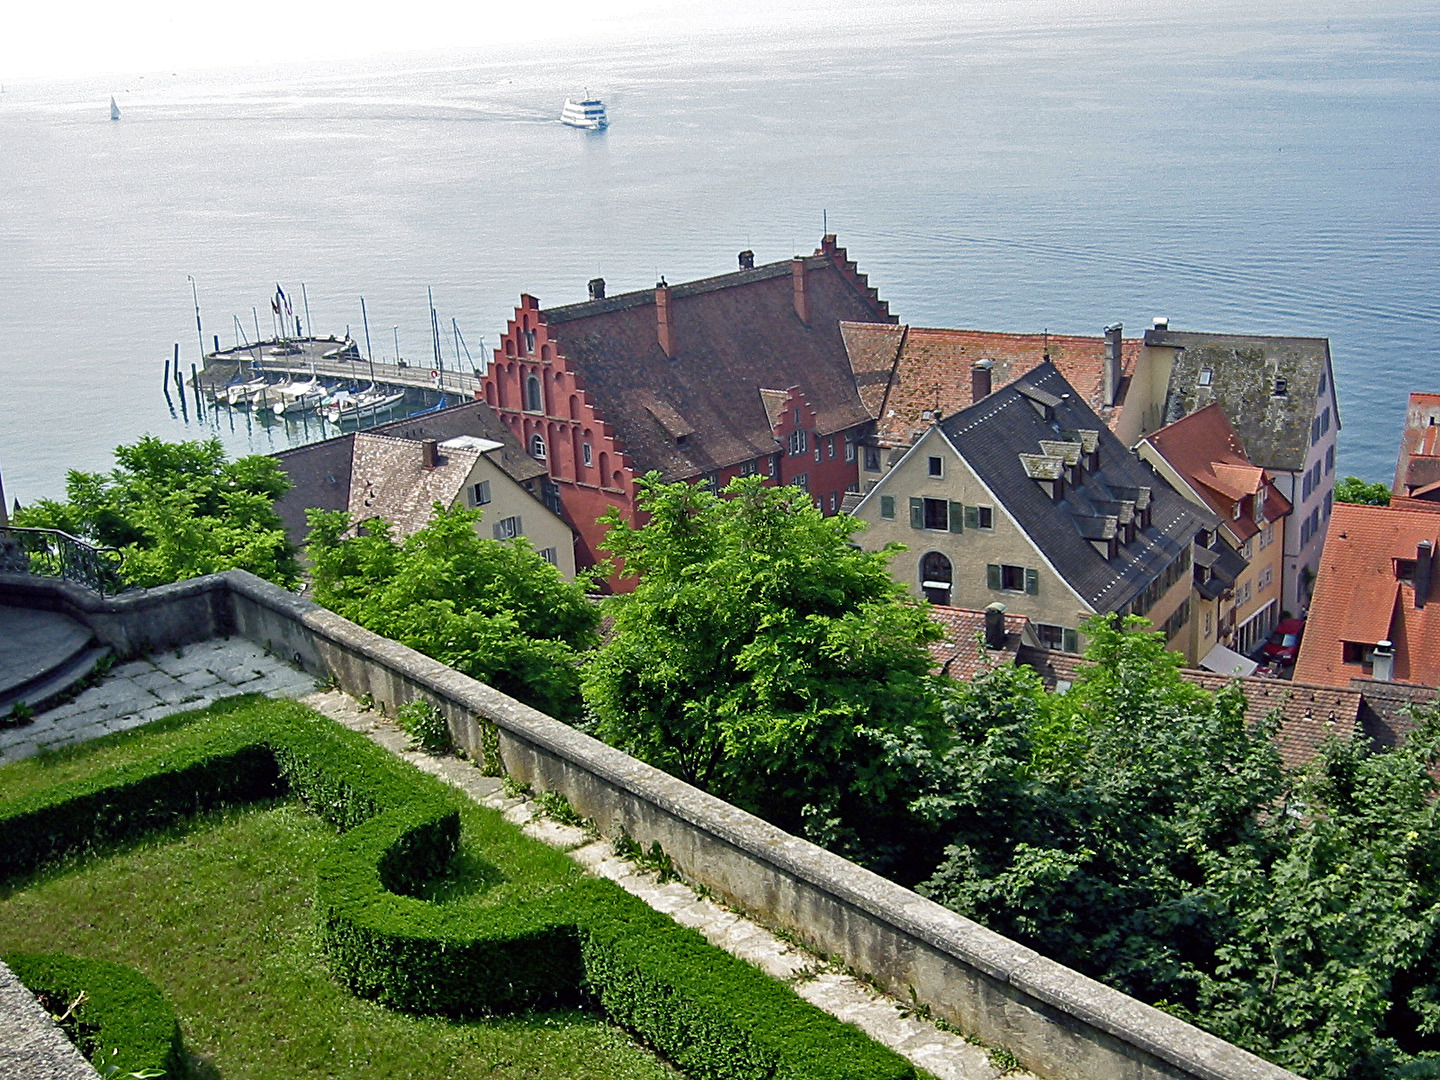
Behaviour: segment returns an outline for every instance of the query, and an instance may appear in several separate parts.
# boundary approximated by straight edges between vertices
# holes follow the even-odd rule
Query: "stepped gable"
[[[1425,576],[1419,569],[1419,544],[1429,542],[1431,555],[1440,547],[1440,506],[1417,508],[1336,503],[1330,520],[1295,670],[1296,679],[1336,686],[1350,686],[1353,679],[1370,677],[1371,673],[1359,658],[1346,663],[1345,642],[1367,647],[1388,639],[1394,648],[1393,681],[1431,687],[1440,686],[1440,605],[1440,572],[1432,565],[1424,595],[1417,596],[1417,587]]]
[[[1177,349],[1165,400],[1164,423],[1171,423],[1212,402],[1218,402],[1244,445],[1245,457],[1255,465],[1274,470],[1299,472],[1305,468],[1321,378],[1331,369],[1328,339],[1182,332],[1154,329],[1145,334],[1144,344]],[[1202,383],[1201,371],[1210,371],[1208,379]],[[1277,393],[1277,380],[1283,383],[1284,393]]]
[[[1279,714],[1280,728],[1273,737],[1285,765],[1290,768],[1300,767],[1311,759],[1326,738],[1352,739],[1358,731],[1367,738],[1370,734],[1361,721],[1366,708],[1360,690],[1256,676],[1229,677],[1197,669],[1182,668],[1179,673],[1184,679],[1213,693],[1232,683],[1238,685],[1246,700],[1245,718],[1251,725],[1266,721],[1274,712]],[[1078,656],[1026,645],[1019,649],[1016,662],[1035,668],[1051,691],[1068,688],[1090,664]]]
[[[1191,545],[1198,530],[1217,528],[1218,516],[1185,500],[1151,469],[1131,454],[1069,386],[1054,365],[1047,362],[940,424],[941,431],[1065,581],[1096,611],[1113,611],[1125,606]],[[1080,466],[1078,484],[1064,458],[1041,446],[1073,441]],[[1064,494],[1057,502],[1050,490],[1058,483]],[[1100,553],[1100,545],[1114,552],[1108,556]]]
[[[1413,496],[1434,498],[1436,485],[1440,485],[1440,394],[1412,392],[1409,398],[1392,492],[1397,496]]]
[[[932,423],[922,415],[931,411],[943,416],[973,405],[971,370],[977,360],[991,360],[991,387],[997,390],[1049,360],[1095,413],[1113,428],[1120,415],[1142,343],[1141,339],[1122,340],[1122,367],[1116,406],[1104,405],[1105,337],[1099,336],[1003,333],[971,330],[845,323],[841,329],[852,371],[866,405],[877,420],[876,435],[883,446],[910,446]]]
[[[816,254],[699,280],[540,311],[547,338],[570,364],[587,397],[610,426],[636,474],[658,469],[669,481],[700,475],[779,451],[762,390],[799,386],[815,409],[818,434],[828,435],[862,424],[870,417],[857,391],[840,331],[841,321],[893,322],[886,305],[828,236]],[[668,321],[660,324],[656,296],[660,294]],[[668,353],[656,326],[668,336]]]

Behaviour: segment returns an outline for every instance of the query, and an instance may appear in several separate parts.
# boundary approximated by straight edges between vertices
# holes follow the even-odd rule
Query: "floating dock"
[[[450,366],[440,370],[423,364],[373,362],[362,357],[356,343],[344,339],[308,337],[284,340],[271,340],[213,352],[206,355],[203,369],[199,374],[199,390],[210,395],[233,382],[271,376],[317,376],[324,379],[372,381],[378,386],[427,390],[473,398],[479,395],[483,385],[483,373],[479,368],[459,371]]]

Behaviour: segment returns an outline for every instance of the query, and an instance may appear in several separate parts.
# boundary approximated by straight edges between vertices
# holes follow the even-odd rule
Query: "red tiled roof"
[[[1120,414],[1129,377],[1143,343],[1138,339],[1123,340],[1119,404],[1108,408],[1103,403],[1105,339],[1101,336],[1050,334],[1018,334],[968,330],[844,323],[841,330],[857,385],[867,408],[877,419],[877,434],[883,445],[910,445],[929,425],[921,413],[934,410],[944,417],[973,404],[971,389],[971,365],[982,358],[992,361],[992,391],[1010,383],[1050,359],[1091,408],[1113,428]]]
[[[692,477],[777,451],[765,390],[798,387],[815,410],[819,434],[833,434],[866,422],[870,416],[858,393],[840,332],[841,321],[893,321],[886,306],[829,235],[818,251],[803,260],[808,326],[798,316],[791,260],[668,287],[674,359],[659,346],[654,289],[543,310],[547,329],[618,436],[639,474],[657,468],[670,480]]]
[[[930,608],[930,617],[942,626],[945,637],[929,645],[938,671],[960,681],[971,680],[987,667],[1007,666],[1014,663],[1028,619],[1025,615],[1005,613],[1006,642],[1002,649],[992,650],[984,648],[985,611],[936,605]]]
[[[1253,725],[1277,709],[1280,714],[1280,727],[1274,738],[1286,767],[1295,768],[1310,761],[1323,739],[1331,736],[1350,740],[1360,728],[1362,693],[1353,688],[1294,682],[1259,676],[1233,678],[1195,669],[1180,669],[1183,678],[1213,693],[1231,682],[1237,682],[1246,699],[1246,719]],[[1060,680],[1072,684],[1087,662],[1076,655],[1026,647],[1020,651],[1018,662],[1034,667],[1052,690]]]
[[[1225,522],[1242,542],[1259,532],[1258,526],[1250,515],[1233,516],[1236,502],[1265,488],[1264,520],[1272,523],[1291,511],[1291,504],[1279,491],[1266,471],[1248,461],[1242,443],[1218,402],[1212,402],[1147,436],[1147,440]]]
[[[1415,494],[1413,490],[1440,481],[1440,394],[1412,392],[1409,398],[1398,458],[1395,478],[1392,490],[1397,495]]]
[[[1336,503],[1329,525],[1295,673],[1297,679],[1334,686],[1350,686],[1351,679],[1365,674],[1359,665],[1343,663],[1343,642],[1370,644],[1389,639],[1395,649],[1394,680],[1429,686],[1440,685],[1440,590],[1433,578],[1424,608],[1415,607],[1415,587],[1410,581],[1397,578],[1397,560],[1416,560],[1418,542],[1440,540],[1440,519],[1433,510]]]

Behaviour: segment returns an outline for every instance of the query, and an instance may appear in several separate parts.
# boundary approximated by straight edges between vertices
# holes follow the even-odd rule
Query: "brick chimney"
[[[438,441],[434,439],[425,439],[421,441],[422,455],[422,465],[426,470],[435,468],[439,465]]]
[[[993,361],[986,359],[981,359],[973,363],[971,371],[971,382],[972,404],[989,396],[992,391],[992,375]]]
[[[792,259],[792,279],[794,308],[801,322],[806,326],[810,326],[807,291],[807,271],[805,258],[797,256]]]
[[[1414,579],[1415,598],[1414,603],[1415,608],[1422,609],[1427,601],[1433,578],[1433,544],[1428,540],[1419,542],[1417,546],[1416,567]]]
[[[602,277],[598,277],[588,282],[588,292],[591,300],[596,300],[605,298],[605,282]]]
[[[657,323],[657,338],[660,346],[667,357],[673,359],[675,354],[670,312],[671,289],[662,277],[657,283],[654,294]]]
[[[1117,399],[1122,370],[1122,340],[1123,324],[1118,323],[1105,327],[1104,384],[1104,405],[1115,406]]]
[[[747,249],[739,252],[738,258],[739,268],[743,270],[754,268],[754,254],[753,250]]]

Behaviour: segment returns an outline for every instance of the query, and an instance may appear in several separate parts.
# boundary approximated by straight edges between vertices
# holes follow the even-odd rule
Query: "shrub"
[[[418,888],[443,870],[458,847],[460,796],[355,734],[296,704],[249,699],[227,701],[209,710],[216,719],[161,754],[0,804],[0,831],[9,841],[0,856],[0,880],[29,871],[47,859],[104,840],[137,833],[203,807],[288,792],[344,832],[317,870],[315,908],[319,938],[332,974],[353,992],[405,1011],[463,1017],[523,1009],[542,1001],[588,994],[624,1025],[692,1074],[709,1078],[907,1080],[916,1074],[908,1062],[807,1003],[762,973],[715,948],[608,881],[586,878],[538,898],[479,908],[430,904],[417,898]]]
[[[418,745],[427,752],[444,754],[453,751],[454,745],[448,723],[435,705],[422,699],[415,699],[397,709],[396,717],[398,725],[415,739]]]
[[[132,968],[106,961],[55,954],[10,953],[1,958],[32,993],[63,1013],[76,999],[82,999],[62,1026],[75,1045],[97,1068],[113,1066],[122,1075],[157,1070],[170,1079],[185,1076],[185,1056],[177,1018],[154,983]]]

